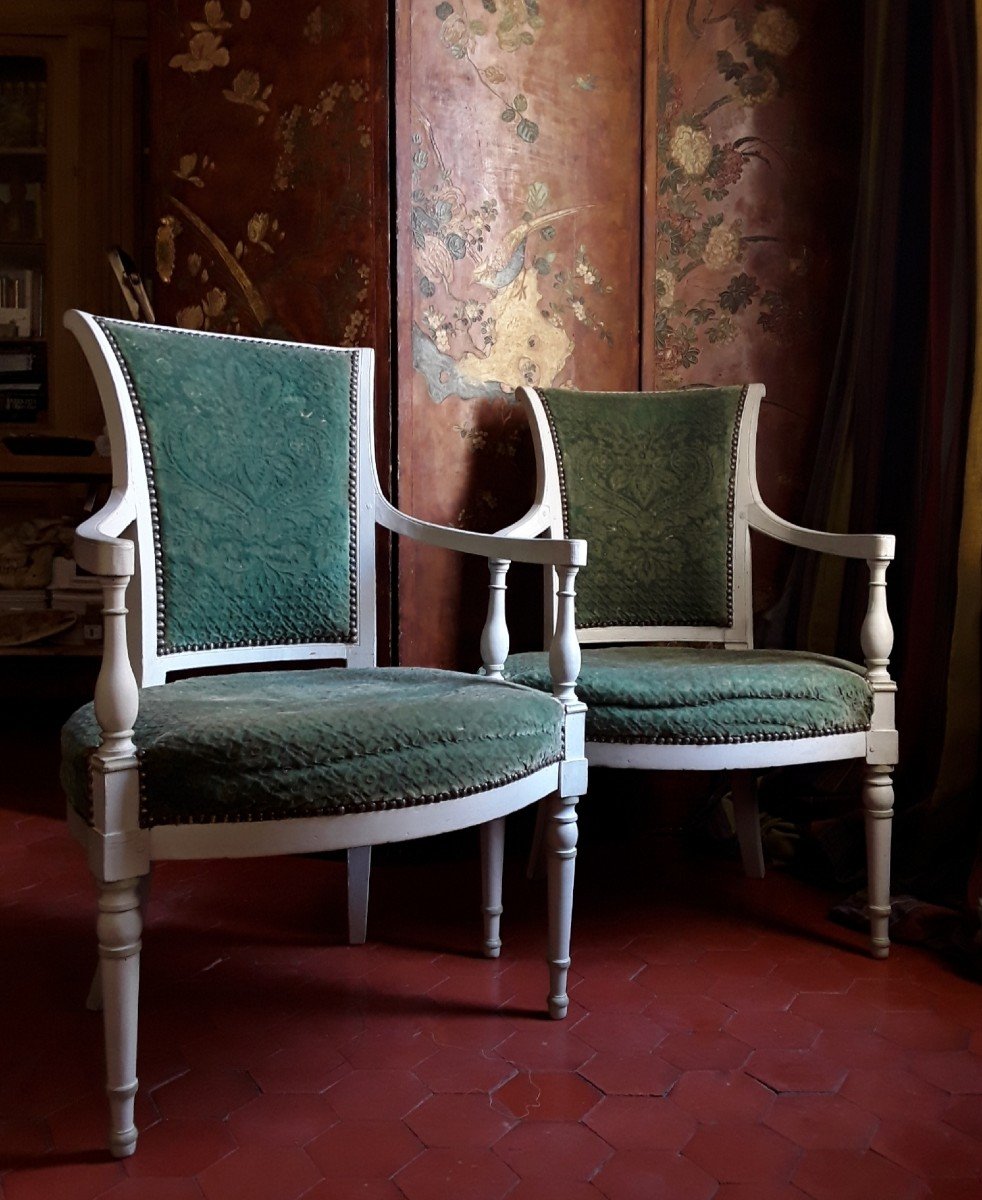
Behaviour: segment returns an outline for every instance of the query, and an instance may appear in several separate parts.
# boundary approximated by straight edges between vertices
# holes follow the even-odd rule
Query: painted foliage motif
[[[793,339],[804,321],[809,263],[808,247],[786,245],[780,203],[757,207],[746,217],[747,197],[769,189],[777,199],[788,167],[781,148],[760,132],[760,111],[783,98],[792,81],[801,41],[800,22],[784,7],[767,4],[736,4],[717,14],[714,0],[693,0],[686,11],[684,36],[705,55],[707,72],[698,81],[676,69],[675,56],[663,55],[659,64],[657,153],[658,167],[655,357],[661,387],[686,382],[695,368],[702,379],[706,359],[718,358],[711,349],[728,346],[740,338]],[[713,37],[716,49],[711,61],[699,41]]]
[[[274,6],[242,0],[176,4],[177,14],[157,11],[158,89],[155,129],[161,132],[154,150],[159,218],[155,239],[156,295],[161,318],[186,328],[269,334],[351,345],[373,339],[378,312],[374,291],[375,263],[374,127],[381,90],[374,79],[371,52],[379,39],[364,2],[317,4],[309,0],[286,0]],[[384,19],[379,27],[384,48]]]
[[[575,377],[571,358],[577,336],[586,331],[613,346],[606,299],[614,289],[603,277],[585,243],[578,241],[571,218],[589,208],[589,180],[563,180],[563,201],[557,200],[548,182],[539,177],[535,143],[548,144],[558,132],[533,119],[538,103],[516,80],[527,73],[547,25],[537,0],[483,0],[472,15],[465,0],[445,0],[435,8],[431,37],[459,64],[461,74],[476,83],[473,117],[485,134],[514,152],[514,174],[508,181],[468,177],[442,154],[438,129],[422,103],[414,104],[411,138],[411,231],[414,291],[412,343],[414,367],[424,376],[429,396],[438,403],[452,395],[466,400],[509,396],[519,384],[548,385]],[[582,75],[569,81],[573,90],[589,93],[596,84]]]
[[[399,292],[399,498],[402,508],[428,519],[486,531],[501,528],[523,514],[534,487],[534,465],[524,412],[513,400],[517,385],[629,388],[637,384],[639,365],[641,52],[639,1],[617,21],[594,0],[398,0],[396,33]],[[399,558],[400,650],[403,662],[472,664],[486,597],[486,566],[466,564],[428,549],[403,543]],[[513,644],[539,637],[538,572],[523,576],[517,567],[509,574]]]

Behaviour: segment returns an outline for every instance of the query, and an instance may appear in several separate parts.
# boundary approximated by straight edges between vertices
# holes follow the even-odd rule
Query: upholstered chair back
[[[585,392],[556,389],[536,389],[547,415],[558,477],[563,529],[567,535],[589,540],[591,565],[578,579],[577,622],[579,629],[619,627],[729,629],[736,623],[734,574],[735,510],[741,425],[747,399],[746,387],[716,387],[652,393]]]
[[[310,648],[341,647],[341,658],[367,640],[374,654],[374,618],[358,600],[358,565],[370,565],[372,522],[360,547],[358,523],[359,463],[358,400],[364,351],[323,349],[241,337],[219,336],[99,318],[96,323],[111,346],[125,378],[132,414],[120,414],[130,471],[145,474],[148,504],[137,509],[142,617],[142,658],[169,665],[198,665],[212,653],[225,661],[317,656]],[[374,572],[361,576],[373,592]]]

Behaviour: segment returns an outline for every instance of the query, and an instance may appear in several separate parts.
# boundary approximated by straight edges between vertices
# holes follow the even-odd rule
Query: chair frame
[[[219,647],[160,654],[155,641],[157,602],[147,473],[127,379],[105,334],[91,315],[72,310],[64,323],[78,338],[100,390],[113,451],[113,487],[106,505],[79,527],[75,540],[76,561],[103,581],[104,654],[95,692],[95,711],[103,738],[90,763],[93,821],[90,826],[69,806],[69,827],[84,846],[100,889],[98,922],[99,966],[89,1005],[103,1008],[111,1116],[110,1149],[117,1158],[133,1153],[138,1135],[134,1123],[139,963],[144,906],[151,867],[155,860],[261,856],[346,849],[355,875],[353,924],[364,923],[370,845],[417,838],[480,824],[485,952],[491,958],[500,954],[501,876],[505,816],[539,799],[546,799],[549,831],[549,1015],[565,1017],[576,834],[576,802],[587,786],[583,739],[585,707],[574,694],[580,659],[575,627],[574,577],[587,558],[584,541],[477,534],[427,523],[401,513],[382,495],[374,460],[372,422],[374,355],[370,349],[344,350],[357,360],[356,528],[358,565],[357,633],[352,643]],[[139,768],[133,733],[141,688],[162,685],[170,672],[253,663],[324,660],[365,667],[375,665],[374,525],[433,545],[489,559],[491,579],[488,615],[481,642],[485,673],[505,688],[500,671],[509,646],[504,610],[504,580],[513,559],[548,566],[562,578],[552,648],[553,694],[564,707],[564,758],[522,779],[451,801],[371,812],[234,823],[140,826]],[[193,337],[230,338],[223,334],[188,332]],[[127,621],[127,593],[136,612]]]
[[[656,626],[581,628],[577,630],[581,646],[682,641],[718,645],[737,651],[753,648],[750,530],[797,547],[866,562],[869,574],[867,610],[859,633],[867,679],[875,697],[869,730],[824,736],[726,744],[623,744],[587,741],[585,749],[590,765],[658,770],[731,771],[735,822],[745,873],[758,879],[765,873],[756,792],[756,772],[773,767],[848,759],[865,759],[862,793],[866,833],[871,954],[884,959],[889,951],[891,821],[894,801],[892,770],[898,760],[895,702],[896,685],[887,672],[894,634],[886,603],[886,571],[895,554],[895,536],[836,533],[812,530],[792,523],[774,513],[761,498],[756,471],[757,428],[765,389],[762,384],[748,384],[736,451],[732,546],[732,623],[727,626]],[[515,536],[565,536],[562,483],[548,407],[532,387],[519,387],[516,393],[529,412],[537,469],[536,497],[529,513],[499,533]],[[551,638],[556,615],[554,576],[551,587],[547,571],[545,632]]]

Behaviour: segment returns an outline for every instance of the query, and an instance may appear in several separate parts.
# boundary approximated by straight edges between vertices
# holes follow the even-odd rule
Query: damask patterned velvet
[[[547,411],[557,451],[564,496],[564,523],[567,536],[588,539],[590,560],[577,582],[577,624],[583,627],[625,625],[728,625],[732,622],[731,537],[736,441],[745,390],[735,387],[649,394],[597,393],[544,389],[539,392]]]
[[[587,705],[587,737],[594,741],[663,744],[696,744],[765,741],[849,732],[869,728],[873,696],[862,667],[838,659],[801,652],[727,650],[706,648],[626,646],[585,650],[577,691]],[[545,690],[551,685],[546,653],[512,655],[505,668],[509,679]]]
[[[134,735],[140,761],[143,824],[269,819],[372,810],[435,802],[505,783],[561,759],[563,708],[552,696],[474,677],[436,671],[384,669],[245,673],[183,680],[143,690]],[[75,809],[86,815],[86,759],[99,744],[100,732],[90,704],[79,710],[63,728],[63,783]]]
[[[125,322],[102,321],[131,382],[150,478],[156,534],[159,651],[165,653],[203,646],[352,640],[355,632],[353,473],[355,460],[354,361],[350,353],[280,345],[243,338],[226,339]]]

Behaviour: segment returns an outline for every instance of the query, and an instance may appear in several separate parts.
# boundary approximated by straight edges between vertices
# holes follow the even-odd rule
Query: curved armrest
[[[132,504],[124,492],[114,489],[106,505],[77,528],[74,541],[74,555],[77,563],[84,569],[100,576],[119,577],[132,576],[134,569],[134,542],[117,536],[133,521],[135,515]]]
[[[493,536],[500,537],[535,537],[547,531],[552,520],[552,513],[548,505],[537,504],[520,518],[506,527],[495,531]]]
[[[891,535],[844,534],[812,530],[793,524],[780,517],[771,510],[759,498],[749,504],[747,514],[750,527],[780,541],[804,548],[845,557],[858,559],[892,561],[895,553],[895,536]]]
[[[580,567],[586,563],[587,550],[585,541],[576,539],[518,537],[507,534],[485,534],[461,530],[419,520],[401,512],[380,495],[377,499],[376,521],[394,532],[434,546],[480,556],[492,560],[505,560],[557,566]]]

